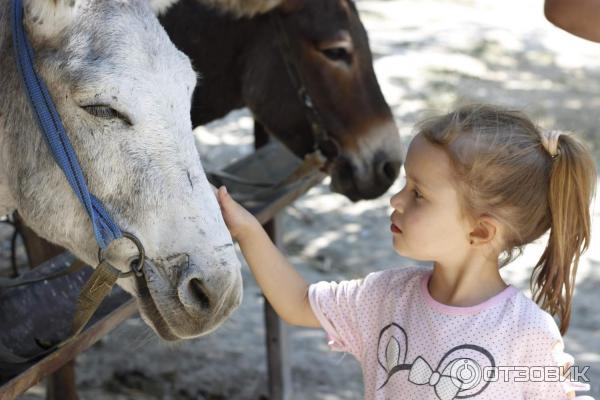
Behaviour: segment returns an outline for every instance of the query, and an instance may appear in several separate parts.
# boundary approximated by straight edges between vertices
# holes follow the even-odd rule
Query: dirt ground
[[[372,1],[362,0],[357,3],[370,36],[379,81],[392,108],[404,143],[410,139],[414,122],[433,112],[443,112],[457,104],[471,102],[494,102],[522,109],[547,128],[575,131],[585,137],[600,162],[600,45],[573,37],[551,26],[543,17],[541,0],[486,0],[402,0]],[[262,297],[248,269],[244,267],[245,298],[239,310],[214,334],[171,347],[160,342],[138,318],[131,319],[77,359],[77,379],[81,400],[158,399],[255,400],[265,393],[266,375]],[[297,268],[309,281],[332,280],[360,277],[371,271],[412,263],[393,252],[388,231],[388,197],[402,186],[400,180],[381,199],[353,204],[341,196],[330,193],[326,181],[287,209],[280,219],[284,248]],[[360,367],[351,356],[329,352],[323,332],[316,330],[290,328],[290,358],[295,399],[346,400],[363,398]],[[573,354],[578,365],[588,366],[593,396],[600,400],[600,203],[595,202],[593,244],[580,265],[571,327],[565,339],[567,351]],[[252,149],[252,121],[247,111],[234,112],[224,120],[196,130],[205,166],[216,169]],[[532,266],[541,253],[542,243],[529,245],[522,257],[504,269],[503,274],[509,282],[526,291]],[[43,387],[39,385],[22,398],[39,400],[43,395]]]

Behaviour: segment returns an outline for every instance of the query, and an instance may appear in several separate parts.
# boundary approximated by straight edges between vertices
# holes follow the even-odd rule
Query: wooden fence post
[[[291,371],[288,356],[288,339],[287,326],[283,323],[265,297],[264,300],[264,312],[266,336],[266,345],[268,374],[269,400],[287,400],[291,399],[292,394]],[[254,129],[255,143],[255,148],[258,148],[268,143],[269,137],[264,128],[261,124],[255,121]],[[276,246],[279,246],[279,233],[277,227],[277,216],[263,225],[265,230]]]

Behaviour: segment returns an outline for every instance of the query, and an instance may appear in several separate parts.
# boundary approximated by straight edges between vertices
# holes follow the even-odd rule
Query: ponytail
[[[581,143],[570,136],[563,134],[556,138],[558,152],[554,155],[551,169],[548,196],[551,223],[548,244],[540,259],[535,266],[532,278],[532,291],[534,299],[541,307],[551,314],[559,317],[561,335],[566,332],[569,325],[576,272],[580,256],[589,247],[591,226],[590,208],[596,181],[595,164],[589,152]]]

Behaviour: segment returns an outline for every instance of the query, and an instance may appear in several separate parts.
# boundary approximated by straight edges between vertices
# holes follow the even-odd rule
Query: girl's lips
[[[396,226],[396,225],[392,223],[390,226],[390,229],[392,233],[398,233],[398,234],[402,233],[401,229]]]

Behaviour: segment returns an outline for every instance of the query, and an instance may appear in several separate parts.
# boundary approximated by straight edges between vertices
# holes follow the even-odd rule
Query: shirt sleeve
[[[388,287],[388,270],[369,274],[363,279],[335,282],[320,282],[309,286],[309,299],[312,310],[329,337],[329,345],[332,350],[348,352],[360,359],[363,347],[363,336],[372,330],[370,326],[373,319],[368,317],[375,314]]]
[[[590,385],[586,382],[579,381],[586,379],[584,366],[568,369],[576,364],[572,355],[564,351],[564,343],[554,319],[550,315],[545,313],[544,320],[545,329],[530,337],[529,343],[526,344],[528,349],[525,359],[525,365],[529,370],[529,375],[525,387],[525,400],[558,400],[569,399],[567,394],[590,390]],[[593,400],[593,397],[580,395],[573,398],[579,400]],[[536,374],[535,369],[541,372]]]

